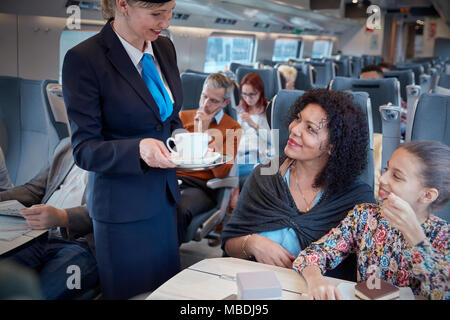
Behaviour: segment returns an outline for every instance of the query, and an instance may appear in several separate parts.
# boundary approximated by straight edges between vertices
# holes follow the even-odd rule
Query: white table
[[[219,258],[205,259],[185,269],[170,279],[149,295],[146,299],[149,300],[221,300],[237,294],[237,287],[235,279],[237,273],[242,272],[265,271],[274,271],[282,287],[282,300],[303,300],[308,299],[306,281],[296,272],[292,269],[278,267],[241,259],[228,257],[226,258]],[[331,282],[337,285],[342,282],[350,282],[333,278],[326,278]]]
[[[0,256],[10,251],[19,247],[36,238],[47,232],[49,230],[32,230],[13,240],[7,241],[9,240],[0,240]]]

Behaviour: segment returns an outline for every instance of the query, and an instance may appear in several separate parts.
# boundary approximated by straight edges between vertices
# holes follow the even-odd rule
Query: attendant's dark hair
[[[324,187],[326,191],[325,195],[326,197],[341,191],[352,184],[356,178],[360,175],[366,166],[367,162],[367,153],[369,141],[369,135],[366,117],[360,108],[356,106],[349,94],[338,91],[332,91],[325,89],[316,89],[307,92],[296,100],[290,110],[290,114],[288,118],[288,125],[297,119],[299,113],[309,104],[317,104],[321,106],[327,115],[326,127],[328,128],[328,143],[332,148],[331,154],[325,167],[315,178],[314,187]]]
[[[450,200],[450,147],[435,141],[423,141],[414,141],[403,144],[403,145],[399,147],[404,149],[419,159],[422,164],[421,176],[423,185],[427,188],[436,188],[439,192],[438,198],[430,204],[429,209],[432,212],[445,206]]]

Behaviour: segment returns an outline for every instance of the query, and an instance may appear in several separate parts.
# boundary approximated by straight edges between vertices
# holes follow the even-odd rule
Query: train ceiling
[[[178,0],[172,25],[195,27],[213,28],[227,30],[241,30],[293,34],[305,34],[331,36],[338,36],[350,30],[360,28],[364,25],[365,20],[363,15],[360,19],[352,19],[346,18],[346,7],[354,5],[353,0]],[[82,10],[82,18],[90,20],[103,20],[99,11],[100,0],[41,0],[37,1],[21,0],[0,0],[0,12],[28,15],[67,17],[66,7],[72,4],[79,4]],[[437,13],[449,23],[450,19],[450,0],[356,0],[362,5],[375,4],[379,6],[383,12],[392,13],[408,8],[417,12],[430,12],[424,9],[430,8]]]

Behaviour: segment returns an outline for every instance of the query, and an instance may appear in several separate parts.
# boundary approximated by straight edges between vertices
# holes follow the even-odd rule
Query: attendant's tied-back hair
[[[109,20],[111,18],[115,17],[116,4],[116,0],[101,0],[101,9],[102,15],[105,20]],[[157,8],[165,4],[166,3],[155,3],[143,1],[135,0],[126,0],[128,4],[136,5],[137,6],[147,8]]]
[[[406,143],[400,146],[421,161],[422,165],[421,175],[423,187],[430,188],[436,188],[439,192],[439,196],[434,202],[430,204],[429,209],[432,212],[440,209],[446,205],[450,200],[450,147],[435,141],[414,141]]]
[[[317,187],[322,187],[326,189],[325,197],[343,191],[346,187],[350,186],[353,182],[362,172],[367,164],[367,153],[369,142],[369,132],[366,117],[360,108],[356,106],[349,94],[337,91],[332,91],[325,89],[315,89],[307,92],[296,100],[293,106],[291,107],[287,125],[297,119],[299,113],[309,104],[317,104],[321,106],[327,115],[326,127],[328,128],[328,142],[332,147],[330,156],[324,169],[316,176],[314,186]]]

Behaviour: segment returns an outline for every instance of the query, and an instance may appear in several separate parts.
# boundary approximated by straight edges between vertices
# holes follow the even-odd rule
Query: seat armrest
[[[219,178],[211,179],[207,181],[207,186],[212,189],[225,188],[236,188],[239,184],[239,180],[237,176],[232,176],[234,177]]]
[[[390,158],[393,152],[398,148],[400,144],[401,128],[401,107],[390,103],[386,104],[379,107],[380,112],[382,121],[382,136],[383,134],[382,143],[382,168],[385,168],[387,166],[387,162]]]

